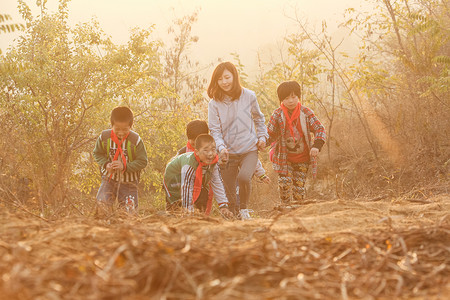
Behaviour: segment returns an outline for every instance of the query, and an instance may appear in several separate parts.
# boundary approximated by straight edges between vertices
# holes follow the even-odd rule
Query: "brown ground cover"
[[[448,299],[450,295],[450,216],[450,195],[442,194],[420,199],[398,198],[394,199],[312,200],[296,210],[270,210],[255,212],[256,218],[251,221],[229,221],[216,217],[189,216],[184,217],[154,213],[146,216],[133,217],[117,214],[108,218],[84,217],[71,217],[47,220],[21,210],[2,209],[0,213],[0,294],[3,299],[259,299]]]

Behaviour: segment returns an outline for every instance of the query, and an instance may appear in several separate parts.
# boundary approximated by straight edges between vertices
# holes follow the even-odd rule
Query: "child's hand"
[[[106,167],[106,169],[108,173],[112,173],[113,171],[112,164],[111,163],[107,163],[105,169]]]
[[[219,163],[220,165],[224,165],[228,162],[229,156],[228,150],[226,149],[224,149],[220,151],[219,158]]]
[[[259,140],[257,144],[258,149],[261,151],[262,151],[264,150],[266,146],[266,142],[262,140]]]
[[[310,156],[313,157],[317,157],[319,153],[319,149],[314,147],[312,148],[311,148],[310,152]]]
[[[234,216],[232,212],[226,207],[222,207],[221,209],[220,207],[220,211],[222,215],[226,218],[233,218]]]
[[[124,168],[124,166],[122,162],[118,160],[117,160],[110,163],[113,170],[117,170],[122,171]]]

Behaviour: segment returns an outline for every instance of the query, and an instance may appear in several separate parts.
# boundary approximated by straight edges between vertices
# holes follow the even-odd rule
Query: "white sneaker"
[[[240,213],[239,213],[241,220],[251,220],[252,218],[249,213],[254,211],[250,209],[240,209]]]
[[[135,211],[135,204],[134,197],[130,195],[126,197],[125,202],[125,207],[128,213],[131,213]]]

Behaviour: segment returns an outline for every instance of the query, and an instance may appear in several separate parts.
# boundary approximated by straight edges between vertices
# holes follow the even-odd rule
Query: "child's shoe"
[[[284,208],[287,209],[291,208],[291,201],[281,201],[280,208]]]
[[[125,207],[127,212],[129,213],[133,213],[135,210],[135,206],[134,197],[130,195],[126,197],[125,202]]]
[[[251,220],[252,218],[249,213],[254,211],[250,209],[240,209],[239,215],[242,221],[243,220]]]
[[[290,203],[290,207],[293,208],[297,208],[301,206],[302,206],[303,202],[302,200],[292,200]]]

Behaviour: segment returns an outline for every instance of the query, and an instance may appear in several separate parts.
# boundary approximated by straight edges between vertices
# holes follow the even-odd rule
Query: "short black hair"
[[[195,140],[200,134],[208,134],[209,132],[209,128],[207,122],[203,120],[194,120],[190,122],[189,122],[186,127],[186,132],[187,138],[191,140]]]
[[[128,122],[130,126],[130,128],[133,124],[133,114],[131,110],[127,107],[123,106],[119,106],[119,107],[114,108],[111,113],[110,122],[111,120],[111,125],[114,125],[115,122]]]
[[[280,84],[277,89],[277,92],[280,103],[287,97],[291,95],[293,93],[300,98],[301,98],[301,88],[298,82],[296,81],[287,81]]]
[[[207,134],[200,134],[195,140],[195,149],[199,150],[205,143],[208,143],[215,142],[214,138],[211,135]]]

